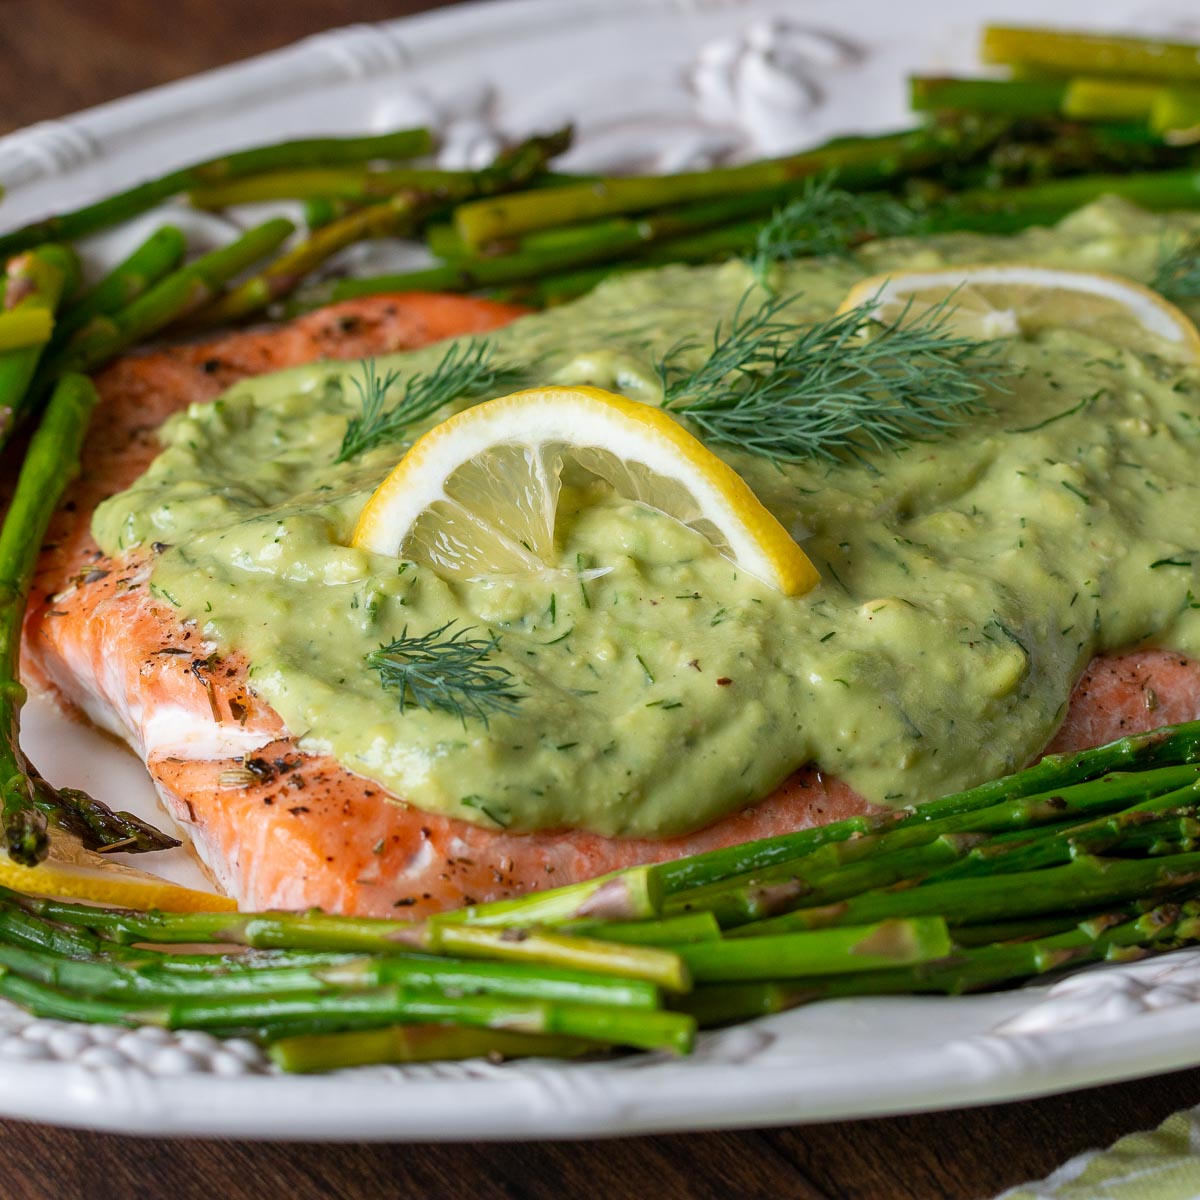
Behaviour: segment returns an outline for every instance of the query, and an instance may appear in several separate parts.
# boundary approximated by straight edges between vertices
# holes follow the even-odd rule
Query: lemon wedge
[[[230,898],[181,886],[84,848],[75,838],[51,827],[49,851],[46,860],[32,868],[16,864],[0,849],[0,885],[25,893],[140,910],[155,909],[174,912],[221,911],[236,909],[236,902]]]
[[[1117,275],[1016,263],[962,265],[926,271],[899,271],[867,278],[851,288],[838,311],[869,304],[883,323],[917,317],[949,299],[947,326],[957,334],[983,339],[1029,335],[1053,328],[1070,328],[1091,333],[1125,349],[1158,352],[1191,364],[1200,361],[1200,334],[1186,314],[1149,288]]]
[[[610,484],[617,494],[662,512],[702,534],[724,558],[786,595],[798,595],[812,588],[820,578],[808,558],[738,474],[661,409],[589,386],[529,389],[467,408],[421,437],[368,500],[354,528],[351,545],[381,554],[412,559],[453,580],[545,573],[554,560],[555,519],[563,466],[577,466]]]

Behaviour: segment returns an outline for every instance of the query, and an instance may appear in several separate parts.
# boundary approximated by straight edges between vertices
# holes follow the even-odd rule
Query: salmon
[[[303,753],[276,713],[247,684],[247,662],[236,652],[217,653],[198,628],[150,595],[154,548],[106,558],[90,535],[91,514],[100,501],[133,483],[157,453],[156,428],[169,414],[193,402],[209,400],[241,378],[325,358],[351,359],[418,347],[442,338],[496,329],[525,311],[514,306],[450,296],[410,294],[350,301],[271,329],[234,333],[216,340],[141,353],[116,362],[96,378],[101,401],[84,449],[81,473],[56,516],[40,559],[24,627],[22,669],[28,685],[126,742],[144,761],[167,810],[186,833],[219,887],[248,909],[306,909],[374,916],[416,915],[578,881],[623,866],[658,861],[825,823],[870,810],[864,798],[812,766],[796,772],[771,795],[694,833],[663,839],[614,839],[579,830],[523,834],[495,831],[417,809],[327,757]],[[1200,715],[1200,663],[1159,649],[1094,659],[1078,684],[1051,750],[1073,749]]]

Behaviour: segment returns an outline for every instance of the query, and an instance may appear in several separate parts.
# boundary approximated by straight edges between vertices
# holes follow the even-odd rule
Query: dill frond
[[[359,395],[361,414],[350,419],[335,462],[343,462],[360,453],[376,442],[376,432],[381,426],[384,414],[383,406],[389,392],[399,378],[399,372],[393,369],[382,377],[376,374],[374,359],[368,359],[361,363],[361,378],[356,378],[352,381]]]
[[[430,372],[413,375],[405,383],[403,396],[389,408],[384,408],[387,396],[400,377],[394,369],[381,378],[376,372],[373,358],[362,363],[362,377],[352,380],[360,398],[361,412],[350,419],[335,462],[341,463],[377,446],[400,439],[411,426],[427,419],[450,402],[467,396],[481,396],[506,389],[519,381],[523,374],[522,369],[497,365],[494,360],[494,349],[487,340],[473,340],[452,343],[439,363]]]
[[[758,234],[752,265],[756,278],[765,288],[769,270],[773,264],[811,256],[846,256],[857,245],[876,238],[913,235],[921,232],[926,223],[923,215],[891,196],[882,194],[855,194],[836,187],[832,177],[808,180],[802,194],[774,213]]]
[[[499,645],[499,637],[469,639],[470,628],[451,629],[452,621],[423,635],[409,637],[407,625],[400,637],[367,654],[367,667],[378,672],[383,689],[397,692],[400,711],[404,713],[411,703],[425,710],[438,709],[456,715],[465,727],[468,716],[479,719],[486,728],[490,712],[512,713],[523,696],[513,690],[517,680],[505,667],[485,661]]]
[[[951,334],[947,323],[954,306],[947,300],[912,318],[906,313],[893,325],[882,324],[874,318],[875,300],[811,325],[797,325],[783,315],[797,297],[773,299],[748,313],[744,296],[728,327],[717,327],[710,356],[695,370],[683,371],[678,358],[695,344],[676,347],[658,366],[664,389],[664,407],[686,420],[703,439],[782,463],[814,459],[834,460],[940,436],[986,407],[987,389],[1000,386],[1008,368],[996,357],[997,344]]]
[[[1179,245],[1173,250],[1164,244],[1161,250],[1155,272],[1149,286],[1167,299],[1176,302],[1200,298],[1200,238],[1193,238]]]

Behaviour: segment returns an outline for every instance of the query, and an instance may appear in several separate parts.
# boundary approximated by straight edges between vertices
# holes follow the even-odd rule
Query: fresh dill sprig
[[[468,716],[480,719],[486,728],[490,712],[512,713],[523,696],[515,691],[516,678],[508,669],[485,660],[499,645],[499,637],[469,639],[470,628],[451,629],[451,621],[423,635],[409,637],[407,625],[399,638],[369,653],[365,658],[369,668],[378,672],[384,689],[397,692],[401,714],[412,703],[425,710],[438,709],[456,715],[465,727]]]
[[[1173,251],[1164,245],[1161,250],[1154,275],[1149,286],[1170,301],[1192,300],[1200,298],[1200,238],[1193,238],[1179,245]]]
[[[384,438],[376,434],[383,422],[383,406],[387,395],[398,379],[400,374],[395,368],[382,377],[376,374],[374,358],[361,362],[362,379],[356,378],[352,381],[359,394],[361,414],[350,419],[335,462],[344,462]]]
[[[912,235],[920,232],[926,222],[922,214],[891,196],[880,194],[855,194],[836,187],[831,176],[808,180],[802,194],[775,212],[759,231],[752,263],[755,276],[766,287],[770,267],[777,262],[812,256],[845,256],[857,245],[875,238]]]
[[[451,343],[440,361],[431,371],[414,375],[406,381],[402,398],[386,409],[386,398],[401,374],[393,369],[382,377],[376,373],[374,359],[362,363],[362,377],[353,379],[361,404],[361,413],[350,419],[335,462],[341,463],[377,446],[400,439],[410,426],[429,418],[445,405],[457,399],[504,390],[519,381],[523,374],[521,368],[498,366],[494,360],[494,348],[486,339]]]
[[[754,311],[746,311],[747,292],[727,327],[717,327],[710,356],[698,367],[686,372],[678,360],[695,345],[676,346],[658,366],[664,389],[664,407],[687,420],[704,439],[776,461],[830,460],[939,436],[986,407],[986,390],[1000,385],[1007,368],[996,356],[997,344],[951,334],[947,323],[953,310],[952,297],[914,316],[906,310],[895,324],[882,324],[875,318],[875,299],[819,322],[802,326],[785,318],[784,312],[797,297],[771,299]]]

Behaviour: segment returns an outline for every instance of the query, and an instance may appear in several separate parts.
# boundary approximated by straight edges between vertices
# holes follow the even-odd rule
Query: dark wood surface
[[[755,1197],[803,1200],[929,1200],[985,1197],[1025,1179],[1040,1177],[1074,1154],[1158,1122],[1177,1108],[1200,1103],[1200,1072],[1189,1072],[1055,1097],[958,1112],[736,1133],[708,1133],[590,1142],[418,1145],[288,1145],[127,1138],[0,1121],[0,1196],[7,1200],[123,1200],[128,1197],[319,1200],[385,1200],[389,1197],[541,1198],[646,1196],[661,1200]],[[0,0],[0,132],[277,47],[315,31],[351,22],[383,19],[438,6],[416,0]]]

